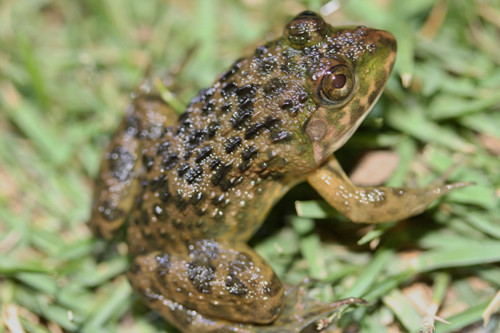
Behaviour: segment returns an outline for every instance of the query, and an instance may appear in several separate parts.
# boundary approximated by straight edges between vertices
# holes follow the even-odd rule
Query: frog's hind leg
[[[428,205],[448,192],[472,184],[467,182],[461,182],[452,184],[434,183],[426,187],[418,188],[369,187],[358,187],[351,183],[336,159],[332,156],[326,164],[316,170],[307,177],[308,182],[315,188],[326,201],[341,213],[354,222],[374,223],[400,220],[423,212]]]
[[[226,327],[240,325],[234,323],[257,324],[269,324],[277,318],[283,308],[284,288],[281,282],[264,260],[245,244],[225,241],[207,240],[201,240],[184,244],[169,251],[156,251],[136,256],[127,275],[135,290],[139,291],[150,307],[158,312],[173,324],[187,332],[206,332],[200,317]]]
[[[166,127],[173,125],[176,121],[177,117],[173,109],[160,98],[159,94],[155,93],[149,81],[145,81],[134,94],[132,101],[122,122],[104,153],[95,187],[90,225],[95,234],[108,239],[112,238],[128,216],[128,207],[132,206],[132,201],[135,194],[138,174],[142,168],[148,168],[148,158],[142,155],[142,151],[148,142],[152,142],[160,137]]]

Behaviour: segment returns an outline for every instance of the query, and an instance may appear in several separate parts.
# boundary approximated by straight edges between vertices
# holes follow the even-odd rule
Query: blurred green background
[[[126,246],[121,242],[111,247],[93,239],[87,227],[93,183],[102,153],[127,104],[130,93],[149,69],[159,75],[176,73],[186,58],[184,69],[174,77],[179,100],[186,104],[200,88],[206,87],[237,58],[250,53],[254,47],[280,35],[287,20],[304,9],[319,11],[333,25],[360,24],[393,31],[398,40],[398,59],[385,93],[368,119],[338,155],[346,170],[356,169],[360,183],[381,178],[386,165],[379,160],[358,164],[362,157],[374,157],[381,149],[399,162],[386,183],[392,185],[425,184],[445,172],[452,165],[458,165],[447,181],[474,181],[478,185],[450,193],[422,215],[406,221],[371,227],[351,224],[327,206],[305,185],[284,198],[252,243],[287,283],[296,283],[308,276],[324,281],[311,291],[324,302],[352,295],[366,298],[371,304],[344,315],[331,332],[431,332],[433,308],[451,324],[436,323],[436,332],[499,332],[499,316],[494,314],[484,328],[481,318],[500,286],[500,3],[496,0],[378,0],[312,1],[216,0],[211,1],[97,0],[1,0],[0,9],[0,332],[175,332],[167,323],[141,303],[122,274],[127,270]],[[368,171],[366,164],[375,166],[375,171]]]

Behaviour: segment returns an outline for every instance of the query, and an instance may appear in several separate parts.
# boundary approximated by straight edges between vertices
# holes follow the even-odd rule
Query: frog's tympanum
[[[131,104],[103,159],[94,198],[91,226],[96,234],[109,239],[119,232],[125,222],[131,263],[128,275],[130,282],[150,306],[183,332],[272,332],[297,331],[320,315],[332,312],[342,304],[361,302],[357,299],[349,299],[307,309],[295,309],[287,303],[287,294],[282,283],[267,263],[246,244],[261,224],[271,208],[288,190],[299,182],[306,181],[331,205],[354,222],[374,223],[402,219],[421,212],[432,201],[462,184],[431,186],[424,188],[357,187],[350,182],[333,155],[353,134],[379,97],[393,66],[396,52],[396,41],[390,33],[363,27],[334,28],[316,14],[308,11],[298,15],[286,26],[282,37],[256,49],[252,55],[238,60],[207,89],[202,90],[190,103],[183,114],[177,116],[150,81],[146,80],[133,95]]]

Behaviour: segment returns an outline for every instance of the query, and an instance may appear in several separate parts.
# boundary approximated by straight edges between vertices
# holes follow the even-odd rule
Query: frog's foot
[[[312,325],[316,324],[315,332],[319,332],[329,326],[335,318],[331,315],[336,314],[337,320],[351,305],[364,305],[368,304],[365,300],[353,297],[340,300],[327,304],[321,303],[311,298],[307,293],[305,282],[295,287],[291,288],[288,292],[283,310],[278,319],[268,326],[256,326],[252,332],[265,333],[290,332],[301,332]]]

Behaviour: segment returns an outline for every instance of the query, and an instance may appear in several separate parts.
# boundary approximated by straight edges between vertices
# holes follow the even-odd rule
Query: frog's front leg
[[[280,280],[262,258],[245,244],[207,239],[179,244],[173,248],[141,254],[135,257],[128,274],[131,283],[147,302],[149,306],[157,311],[184,332],[216,332],[229,331],[229,327],[238,327],[244,323],[267,324],[275,320],[283,308],[284,289]]]
[[[468,185],[468,183],[440,184],[419,188],[371,187],[357,187],[352,183],[342,169],[335,157],[332,156],[326,163],[307,177],[307,181],[312,185],[327,202],[344,215],[354,222],[374,223],[400,220],[423,212],[428,205],[436,199],[451,191]]]
[[[143,154],[143,150],[148,143],[157,140],[167,126],[173,125],[178,118],[174,111],[151,86],[150,82],[146,80],[135,93],[131,103],[127,109],[127,113],[111,141],[104,154],[95,188],[92,206],[92,214],[90,222],[90,226],[96,235],[109,239],[113,237],[116,232],[125,221],[135,193],[138,175],[142,169],[148,168],[149,158]]]

